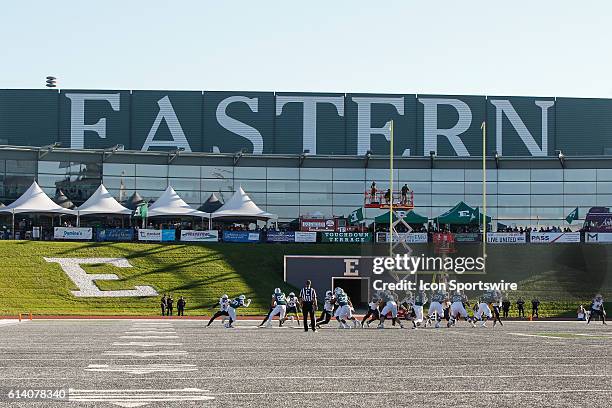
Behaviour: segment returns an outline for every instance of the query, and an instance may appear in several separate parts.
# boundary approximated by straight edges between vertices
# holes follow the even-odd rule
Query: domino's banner
[[[267,239],[266,237],[267,242],[295,242],[295,232],[291,231],[275,231],[271,230],[267,232]]]
[[[418,243],[428,243],[428,233],[397,233],[393,235],[393,242]],[[381,243],[388,243],[390,240],[390,234],[387,232],[376,232],[376,242]]]
[[[496,232],[494,233],[487,233],[487,243],[500,244],[522,244],[527,242],[525,233],[513,233]]]
[[[294,234],[295,242],[304,243],[316,243],[317,241],[317,233],[315,232],[309,232],[295,231]]]
[[[54,227],[54,238],[57,239],[82,240],[88,240],[92,239],[93,235],[92,228],[85,228],[63,227]]]
[[[586,232],[585,234],[586,242],[593,243],[612,243],[612,233],[592,232]]]
[[[181,230],[181,234],[180,239],[181,241],[192,242],[218,242],[219,238],[219,232],[216,230],[207,230],[203,231],[187,230]]]
[[[341,243],[357,243],[372,242],[372,234],[369,232],[322,232],[322,242]]]
[[[132,241],[134,238],[134,230],[131,228],[113,228],[109,229],[98,229],[96,235],[97,241]]]
[[[530,243],[542,243],[546,244],[561,243],[577,243],[581,242],[580,232],[557,233],[547,232],[531,232],[530,237]]]
[[[250,242],[252,243],[260,241],[261,237],[259,232],[245,231],[224,231],[222,236],[224,242],[239,242],[246,243]]]

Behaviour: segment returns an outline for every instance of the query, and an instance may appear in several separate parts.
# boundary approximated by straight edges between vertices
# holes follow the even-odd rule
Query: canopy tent
[[[125,207],[133,211],[135,211],[137,207],[141,204],[145,202],[145,200],[136,192],[135,192],[123,203]]]
[[[428,218],[416,213],[412,210],[409,210],[403,218],[406,223],[411,224],[425,224],[428,222]],[[389,224],[389,216],[390,218],[389,212],[375,217],[374,222],[377,224]],[[397,219],[397,218],[394,213],[393,218],[394,223]]]
[[[208,213],[212,213],[217,210],[221,207],[223,206],[223,204],[215,194],[216,193],[212,193],[210,196],[198,209],[200,211]]]
[[[170,185],[164,192],[148,209],[147,217],[164,216],[189,216],[210,218],[210,214],[208,213],[197,210],[188,205],[175,191]]]
[[[82,205],[76,209],[77,215],[77,225],[80,225],[80,216],[87,215],[101,214],[114,215],[130,215],[132,211],[118,203],[112,195],[108,191],[102,183],[89,199]]]
[[[483,219],[482,214],[480,214],[478,207],[473,208],[462,201],[456,205],[456,206],[439,216],[434,218],[437,224],[462,225],[470,225],[482,223]],[[486,222],[491,223],[491,217],[487,216]]]
[[[76,207],[72,201],[65,195],[61,189],[59,190],[58,190],[53,200],[58,205],[63,208],[70,209],[72,210]]]
[[[267,221],[271,219],[277,219],[279,216],[261,210],[245,192],[240,186],[239,188],[229,200],[218,210],[212,214],[212,218],[216,219],[235,220],[263,220]]]
[[[0,204],[0,208],[4,208],[5,206],[1,201]]]
[[[0,209],[0,212],[9,212],[14,214],[19,213],[37,213],[68,214],[72,215],[76,214],[73,210],[67,209],[60,206],[54,202],[49,198],[35,181],[34,181],[30,187],[16,200],[11,204]]]

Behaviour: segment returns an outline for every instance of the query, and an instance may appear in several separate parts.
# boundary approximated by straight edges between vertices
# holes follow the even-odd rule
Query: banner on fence
[[[54,238],[57,239],[85,240],[90,240],[93,236],[92,228],[63,227],[54,227]]]
[[[428,233],[394,233],[393,236],[393,242],[419,243],[428,243]],[[390,238],[390,233],[386,232],[376,232],[376,242],[381,243],[385,243],[389,242]]]
[[[315,232],[306,232],[296,231],[294,234],[295,242],[304,243],[316,243],[317,239],[317,233]]]
[[[612,243],[612,233],[596,232],[585,232],[585,234],[586,242],[595,243]]]
[[[371,233],[367,232],[322,232],[322,242],[347,243],[357,243],[370,242],[372,241],[372,237]]]
[[[295,233],[292,231],[279,231],[271,230],[267,232],[267,239],[266,237],[267,242],[295,242]]]
[[[134,237],[134,230],[131,228],[113,228],[109,229],[98,229],[96,235],[97,241],[132,241]]]
[[[190,230],[181,230],[181,234],[180,239],[181,241],[192,242],[218,242],[219,238],[219,232],[216,230],[206,230],[202,231]]]
[[[510,232],[506,233],[502,232],[492,232],[487,234],[487,242],[495,244],[519,244],[527,242],[525,233],[520,233]]]
[[[455,242],[460,243],[471,243],[480,242],[480,234],[478,233],[455,233],[454,236]]]
[[[260,242],[260,232],[244,231],[223,231],[223,241],[228,242]]]
[[[335,223],[333,219],[311,219],[301,218],[300,221],[300,231],[306,231],[321,232],[325,231],[329,232],[334,231],[335,227]]]
[[[531,232],[530,237],[530,243],[546,243],[548,244],[553,243],[578,243],[581,241],[580,236],[580,232],[552,233],[554,232]]]

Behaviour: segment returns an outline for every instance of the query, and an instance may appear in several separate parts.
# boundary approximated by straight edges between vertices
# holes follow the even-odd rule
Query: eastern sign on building
[[[499,153],[504,156],[550,156],[558,149],[569,155],[597,155],[612,154],[612,100],[538,97],[378,94],[194,91],[49,90],[0,90],[0,144],[41,146],[60,141],[62,146],[76,149],[103,148],[121,144],[128,150],[142,151],[183,149],[188,152],[212,152],[233,153],[240,150],[256,154],[316,154],[341,155],[388,154],[390,147],[389,121],[394,120],[394,154],[400,156],[429,156],[431,150],[440,156],[478,156],[482,155],[481,124],[487,122],[487,154]]]

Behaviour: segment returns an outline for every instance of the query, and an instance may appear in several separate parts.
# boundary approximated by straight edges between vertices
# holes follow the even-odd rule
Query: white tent
[[[162,216],[191,216],[196,217],[209,218],[210,214],[195,209],[188,205],[176,192],[170,185],[164,192],[148,209],[147,217]]]
[[[0,212],[6,212],[15,214],[22,213],[35,213],[68,214],[72,215],[77,214],[72,210],[64,208],[53,202],[51,198],[47,196],[37,183],[34,181],[30,187],[15,201],[9,205],[0,209]]]
[[[100,185],[98,188],[88,200],[75,210],[77,213],[77,226],[80,222],[80,216],[86,215],[101,214],[130,215],[132,211],[118,203],[112,195],[107,190],[104,185]]]
[[[264,220],[277,219],[279,216],[261,210],[245,192],[240,186],[239,188],[229,200],[225,204],[212,214],[212,218],[241,219],[251,219]]]

